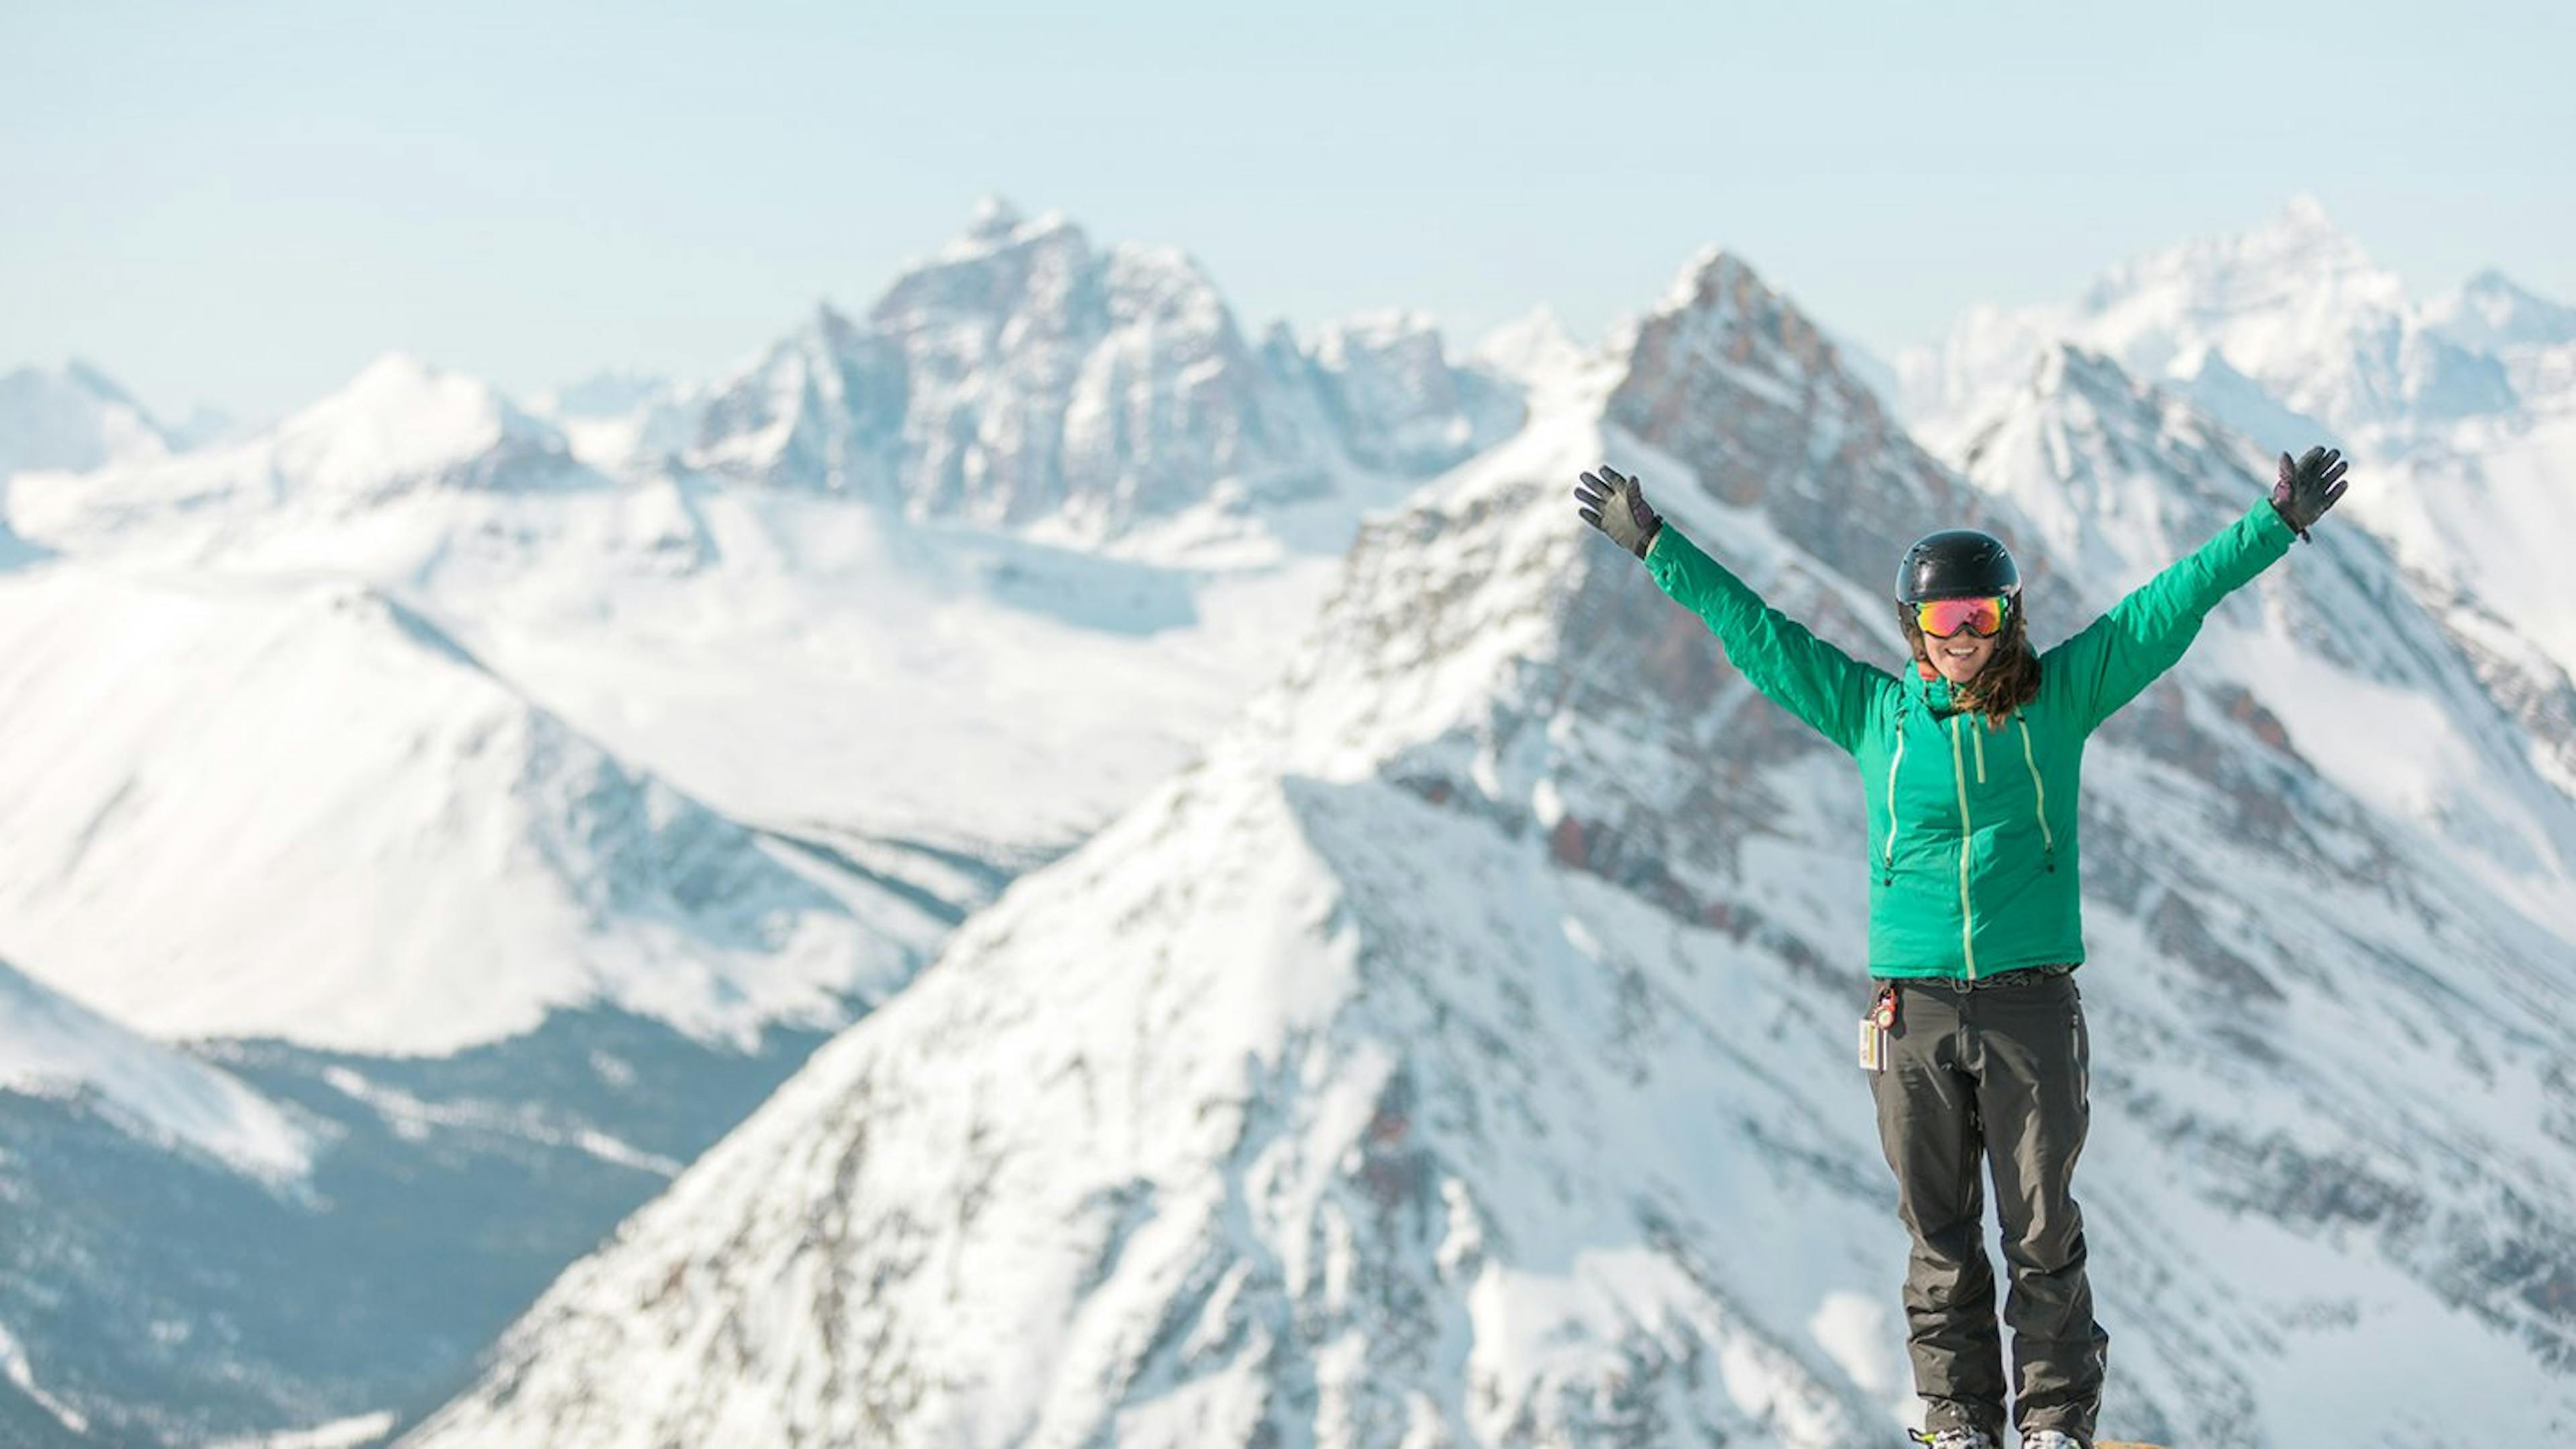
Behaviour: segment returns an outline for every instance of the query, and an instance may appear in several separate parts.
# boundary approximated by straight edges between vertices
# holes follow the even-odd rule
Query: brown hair
[[[1996,637],[1994,650],[1981,670],[1966,684],[1953,686],[1953,698],[1964,708],[1985,714],[1989,728],[1998,728],[2012,713],[2035,699],[2040,690],[2041,670],[2038,656],[2028,643],[2021,597],[2015,594],[2003,629]],[[1900,604],[1897,609],[1918,670],[1928,678],[1937,677],[1913,608]]]

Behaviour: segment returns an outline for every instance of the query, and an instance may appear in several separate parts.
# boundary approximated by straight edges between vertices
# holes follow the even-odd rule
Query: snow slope
[[[919,918],[889,903],[855,904],[801,875],[783,849],[618,759],[498,678],[419,615],[362,584],[150,584],[60,562],[0,577],[0,941],[50,985],[126,1024],[160,1037],[263,1036],[386,1053],[442,1052],[532,1028],[549,1009],[607,1001],[713,1039],[744,1040],[766,1021],[841,1022],[849,1000],[890,990]]]
[[[140,1036],[36,983],[11,965],[0,963],[0,1090],[24,1096],[91,1099],[107,1110],[111,1119],[149,1143],[194,1149],[239,1171],[267,1179],[293,1178],[307,1171],[314,1148],[310,1133],[280,1108],[226,1072]]]
[[[18,472],[46,470],[87,470],[113,464],[156,460],[174,450],[174,436],[138,402],[95,367],[75,360],[57,368],[22,367],[0,375],[0,484]]]

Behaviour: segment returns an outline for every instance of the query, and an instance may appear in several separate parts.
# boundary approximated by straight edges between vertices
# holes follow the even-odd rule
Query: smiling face
[[[1926,652],[1942,676],[1955,686],[1973,679],[1995,653],[1997,642],[1996,638],[1981,638],[1965,630],[1945,639],[1926,635],[1923,640]]]
[[[2042,674],[2041,662],[2028,643],[2021,598],[2016,590],[2001,607],[1967,598],[1943,607],[1898,604],[1899,623],[1917,657],[1915,667],[1923,680],[1946,680],[1958,702],[1975,707],[1995,727],[2037,698]],[[1993,635],[1981,636],[1965,626],[1947,638],[1926,634],[1920,626],[1928,613],[1932,622],[1975,623],[1991,619],[2000,610],[2003,626]]]

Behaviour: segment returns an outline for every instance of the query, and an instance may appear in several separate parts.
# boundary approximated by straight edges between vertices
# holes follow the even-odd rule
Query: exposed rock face
[[[1418,316],[1369,317],[1328,328],[1311,349],[1278,328],[1258,348],[1247,344],[1215,286],[1191,258],[1171,247],[1095,246],[1080,228],[1054,214],[1031,220],[991,203],[962,237],[897,280],[860,320],[826,309],[755,368],[719,388],[707,404],[693,463],[726,475],[890,501],[912,517],[955,517],[1011,528],[1046,521],[1071,538],[1102,539],[1220,497],[1277,505],[1328,493],[1346,467],[1410,477],[1439,471],[1508,433],[1520,416],[1514,391],[1488,374],[1448,364],[1439,334]]]

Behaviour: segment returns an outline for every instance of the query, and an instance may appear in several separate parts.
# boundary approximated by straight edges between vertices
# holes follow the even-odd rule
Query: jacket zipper
[[[1959,887],[1962,912],[1962,940],[1969,980],[1975,980],[1976,971],[1973,953],[1969,890],[1970,847],[1973,833],[1960,740],[1960,714],[1951,716],[1951,737],[1957,797],[1961,815],[1961,838],[1959,864]]]
[[[1893,854],[1898,820],[1896,798],[1897,771],[1904,751],[1904,735],[1900,718],[1896,747],[1888,771],[1887,794],[1889,802],[1889,822],[1886,843],[1883,884],[1893,884]]]
[[[1983,728],[1970,731],[1975,747],[1975,755],[1977,766],[1977,780],[1980,785],[1986,784],[1986,770],[1982,745]]]
[[[2034,786],[2037,818],[2045,849],[2048,855],[2047,868],[2053,872],[2053,837],[2046,820],[2044,786],[2036,766],[2026,720],[2016,713],[2016,721],[2020,727],[2025,757]]]

